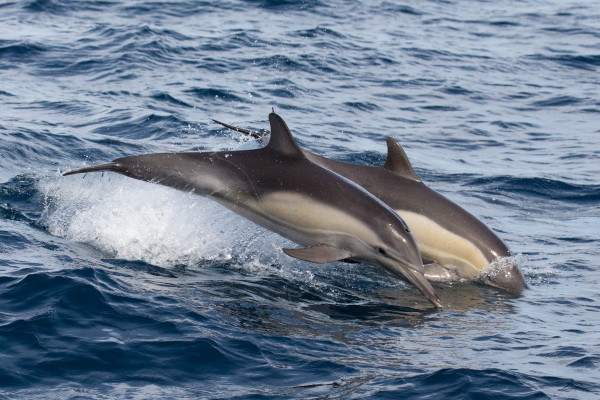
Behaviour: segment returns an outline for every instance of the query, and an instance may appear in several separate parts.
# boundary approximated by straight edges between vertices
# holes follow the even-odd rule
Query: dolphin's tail
[[[197,154],[185,153],[161,153],[159,154],[148,154],[144,155],[119,158],[109,163],[72,170],[64,173],[63,176],[78,174],[84,174],[90,172],[97,172],[110,171],[142,181],[153,182],[185,191],[195,190],[197,193],[201,193],[201,188],[206,189],[207,193],[212,193],[215,188],[208,183],[204,186],[196,179],[184,174],[185,171],[190,169],[190,159],[194,158],[196,161],[194,165],[204,168],[208,165],[212,166],[213,161],[206,157],[198,159]]]
[[[253,137],[259,139],[269,134],[269,132],[263,131],[253,131],[242,128],[237,127],[220,121],[213,119],[212,119],[215,123],[219,124],[229,129],[248,135]]]
[[[121,166],[117,163],[114,162],[110,163],[78,169],[73,170],[63,173],[63,176],[66,176],[76,174],[92,172],[103,171],[113,171],[118,172],[121,170]]]

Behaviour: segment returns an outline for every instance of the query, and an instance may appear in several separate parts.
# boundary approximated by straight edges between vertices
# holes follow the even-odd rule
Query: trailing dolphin
[[[350,259],[381,267],[415,286],[437,307],[441,307],[441,300],[424,276],[422,259],[413,237],[404,221],[388,206],[356,184],[308,160],[296,143],[283,119],[272,112],[269,116],[271,127],[271,136],[267,146],[258,150],[238,151],[152,154],[119,158],[110,163],[70,171],[63,175],[101,171],[113,171],[136,179],[153,182],[211,198],[237,213],[305,247],[292,249],[283,249],[286,254],[302,260],[319,263]]]
[[[426,186],[417,175],[400,144],[388,136],[387,141],[388,153],[385,165],[376,167],[345,163],[320,156],[306,150],[302,150],[307,159],[347,178],[361,186],[387,204],[403,218],[410,228],[425,261],[431,263],[424,266],[425,275],[428,280],[479,279],[487,284],[519,295],[527,286],[520,270],[512,260],[506,258],[512,256],[506,245],[481,221],[455,203]],[[268,133],[251,131],[213,120],[226,127],[257,138],[264,137]]]

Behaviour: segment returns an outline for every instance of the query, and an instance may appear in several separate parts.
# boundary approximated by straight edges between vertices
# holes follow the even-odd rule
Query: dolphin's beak
[[[397,275],[411,283],[437,308],[443,308],[442,301],[431,285],[424,276],[422,264],[419,266],[414,266],[398,260],[394,260],[393,267],[385,268]]]
[[[435,307],[439,308],[443,308],[442,301],[439,296],[431,285],[424,276],[423,274],[410,267],[408,268],[402,268],[403,274],[406,279],[407,279],[422,292]]]

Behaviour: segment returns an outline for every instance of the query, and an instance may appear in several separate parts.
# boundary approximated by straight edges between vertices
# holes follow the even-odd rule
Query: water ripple
[[[487,187],[490,192],[499,191],[506,193],[517,193],[533,197],[544,198],[550,200],[557,200],[577,204],[586,204],[595,205],[600,199],[600,185],[581,185],[571,184],[561,181],[539,178],[524,178],[502,177],[497,177],[493,179],[485,178],[477,178],[470,181],[474,185]]]

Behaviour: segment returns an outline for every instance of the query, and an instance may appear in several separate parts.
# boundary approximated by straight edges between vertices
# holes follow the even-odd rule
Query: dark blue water
[[[0,398],[256,398],[586,399],[600,397],[600,9],[595,1],[433,1],[415,2],[273,1],[168,2],[36,0],[0,3]],[[484,220],[514,250],[530,288],[519,298],[473,283],[435,284],[446,308],[434,311],[423,297],[382,271],[360,264],[314,265],[290,259],[279,250],[290,243],[255,226],[206,199],[109,174],[62,178],[60,172],[122,156],[152,152],[250,148],[256,144],[211,122],[211,117],[251,129],[265,129],[271,106],[282,115],[303,147],[342,160],[365,164],[383,162],[386,135],[401,141],[422,180]]]

